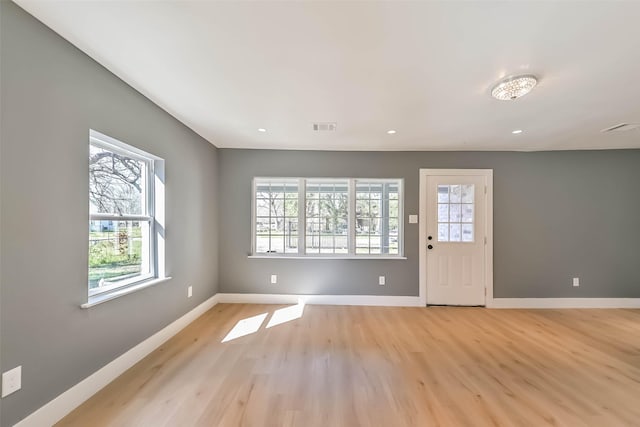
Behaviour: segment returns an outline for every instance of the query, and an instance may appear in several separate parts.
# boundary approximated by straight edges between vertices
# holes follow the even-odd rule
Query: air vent
[[[640,128],[640,124],[621,123],[602,130],[601,132],[623,132],[632,130]]]
[[[313,123],[313,130],[316,131],[335,131],[337,126],[337,123],[333,122],[320,122],[316,123]]]

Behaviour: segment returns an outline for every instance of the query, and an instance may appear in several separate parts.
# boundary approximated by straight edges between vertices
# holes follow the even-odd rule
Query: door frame
[[[419,300],[421,306],[427,306],[427,188],[427,178],[430,176],[484,176],[486,181],[486,191],[485,234],[487,240],[485,246],[485,307],[493,307],[493,169],[440,169],[420,168],[419,198]]]

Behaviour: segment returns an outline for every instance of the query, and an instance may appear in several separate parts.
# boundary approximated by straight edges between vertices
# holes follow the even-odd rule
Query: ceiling
[[[22,7],[217,147],[241,148],[355,150],[532,150],[640,148],[640,130],[602,134],[600,130],[623,122],[640,124],[640,2],[363,2],[51,1],[15,0]],[[492,85],[503,76],[531,72],[540,78],[538,86],[528,95],[515,101],[497,101],[489,96]],[[313,132],[312,122],[337,122],[336,132]]]

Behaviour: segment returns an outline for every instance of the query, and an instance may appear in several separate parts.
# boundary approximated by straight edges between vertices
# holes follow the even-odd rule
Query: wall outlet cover
[[[2,376],[2,396],[3,398],[21,389],[21,366],[17,367],[3,373]]]
[[[271,276],[270,282],[271,280],[271,284],[276,284],[277,282],[277,275],[273,274]]]
[[[193,291],[192,286],[189,286],[187,290],[187,297],[190,298],[192,297],[193,293]]]
[[[414,224],[418,223],[418,215],[409,215],[409,222],[410,224]]]
[[[385,285],[386,283],[386,277],[384,276],[379,276],[379,285]]]
[[[576,287],[580,286],[579,278],[575,277],[573,279],[573,286]]]

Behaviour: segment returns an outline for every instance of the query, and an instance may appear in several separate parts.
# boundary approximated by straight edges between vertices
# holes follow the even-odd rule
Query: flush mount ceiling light
[[[505,101],[514,100],[523,96],[530,92],[536,85],[538,80],[534,75],[520,75],[518,76],[511,76],[501,80],[492,88],[491,95],[496,99]]]
[[[267,131],[265,128],[259,128],[257,129],[258,131],[263,133]]]
[[[396,130],[389,130],[388,129],[387,134],[395,134],[396,132]]]
[[[523,130],[519,129],[515,130],[514,131],[513,129],[512,134],[519,134],[523,132]]]

